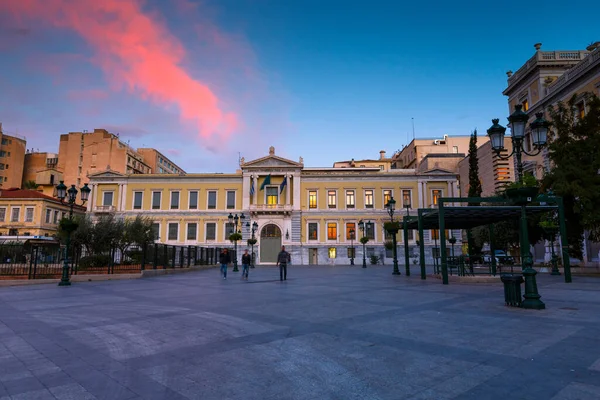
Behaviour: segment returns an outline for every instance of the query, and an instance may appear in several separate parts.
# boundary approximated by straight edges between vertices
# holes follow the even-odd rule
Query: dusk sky
[[[600,38],[597,1],[584,0],[575,7],[556,1],[537,2],[437,1],[432,2],[311,0],[128,0],[0,0],[0,120],[6,133],[27,136],[28,148],[57,152],[60,133],[106,128],[134,147],[156,147],[189,172],[232,172],[237,168],[238,152],[248,160],[266,155],[271,144],[278,155],[296,160],[302,155],[306,167],[331,166],[335,160],[377,158],[381,149],[391,154],[412,139],[412,117],[417,137],[468,134],[476,127],[482,135],[496,116],[504,123],[509,112],[502,90],[506,87],[506,70],[516,71],[534,52],[534,43],[543,42],[542,50],[582,49]]]

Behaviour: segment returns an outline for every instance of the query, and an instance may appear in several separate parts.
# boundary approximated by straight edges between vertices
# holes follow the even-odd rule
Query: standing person
[[[291,258],[289,253],[285,250],[285,246],[281,246],[281,251],[278,255],[277,260],[277,264],[280,268],[280,281],[286,280],[287,278],[287,264],[291,262]]]
[[[241,259],[242,265],[242,279],[248,280],[248,276],[249,268],[251,261],[251,257],[249,253],[248,254],[248,249],[245,249]]]
[[[231,262],[231,258],[229,254],[227,248],[223,249],[220,255],[221,273],[223,277],[225,281],[227,277],[227,267],[230,262]]]

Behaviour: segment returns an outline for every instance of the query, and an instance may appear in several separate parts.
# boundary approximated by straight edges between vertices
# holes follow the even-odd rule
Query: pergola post
[[[492,224],[488,225],[489,233],[490,248],[491,254],[491,271],[493,276],[495,276],[497,272],[497,268],[495,255],[494,234],[494,226],[495,225]]]
[[[572,281],[570,266],[570,258],[568,252],[568,244],[566,227],[564,211],[564,206],[562,197],[557,197],[553,199],[556,201],[558,208],[558,212],[560,232],[562,252],[562,257],[564,270],[565,282],[570,284]]]
[[[407,227],[409,217],[404,215],[403,220],[403,229],[404,241],[405,263],[405,272],[406,276],[410,276],[410,265],[409,254],[408,233],[408,225]]]
[[[470,256],[469,259],[469,271],[473,271],[473,245],[472,229],[467,229],[467,251]]]
[[[421,279],[426,280],[426,269],[425,260],[424,247],[423,232],[422,209],[418,209],[418,229],[419,241],[420,263],[421,275]]]
[[[445,220],[444,213],[444,200],[439,198],[439,225],[441,252],[441,256],[442,278],[443,284],[448,285],[448,270],[446,248]]]

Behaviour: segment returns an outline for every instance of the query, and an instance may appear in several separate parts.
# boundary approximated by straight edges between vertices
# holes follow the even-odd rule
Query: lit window
[[[411,190],[405,189],[403,191],[402,189],[403,201],[403,207],[406,207],[408,204],[412,209],[412,201]]]
[[[432,204],[435,206],[437,206],[440,198],[442,197],[442,190],[438,189],[434,189],[431,193],[432,193]]]
[[[267,187],[266,190],[267,204],[270,205],[277,205],[278,203],[278,187]]]
[[[309,208],[312,209],[316,209],[317,207],[317,191],[309,191]]]
[[[576,105],[577,109],[577,114],[579,119],[583,119],[585,116],[585,105],[583,101],[581,101]]]
[[[373,190],[365,190],[365,208],[373,208]]]
[[[335,223],[328,223],[327,228],[328,226],[328,240],[336,240],[337,238],[337,224]]]
[[[334,247],[332,247],[328,249],[328,254],[330,259],[335,259],[337,255],[336,248]]]
[[[318,240],[318,224],[316,223],[309,223],[308,226],[308,239],[311,240]]]
[[[354,223],[346,223],[346,239],[349,240],[354,240],[356,237],[356,224]]]
[[[529,109],[529,104],[527,99],[524,99],[522,102],[522,111],[527,112]]]
[[[384,190],[383,193],[383,202],[384,208],[386,204],[387,205],[392,196],[392,191],[390,190]]]
[[[336,194],[338,193],[334,190],[329,190],[328,193],[328,207],[331,208],[336,208],[336,202],[337,204],[336,198]]]
[[[346,193],[346,207],[349,208],[355,208],[355,192],[352,190],[347,190]]]

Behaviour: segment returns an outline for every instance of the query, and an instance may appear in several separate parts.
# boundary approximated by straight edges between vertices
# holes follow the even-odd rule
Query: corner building
[[[90,176],[91,195],[87,210],[94,218],[109,212],[130,219],[139,214],[150,217],[154,222],[155,240],[165,244],[216,247],[234,247],[227,238],[232,229],[228,224],[228,214],[245,215],[241,230],[243,238],[238,244],[240,250],[248,247],[246,242],[251,236],[250,226],[257,221],[255,253],[259,264],[274,264],[281,245],[285,245],[292,256],[292,264],[349,264],[354,247],[356,263],[360,265],[362,258],[362,245],[357,241],[363,236],[357,223],[361,220],[368,222],[364,234],[371,239],[366,246],[367,255],[383,256],[386,264],[392,264],[391,250],[385,250],[384,243],[388,238],[382,224],[390,219],[383,205],[392,195],[397,202],[395,219],[407,214],[403,204],[410,204],[409,212],[415,217],[417,208],[435,207],[440,197],[459,196],[456,174],[445,171],[433,170],[418,174],[411,169],[382,171],[378,168],[305,168],[301,157],[298,162],[279,157],[272,146],[267,156],[251,161],[241,160],[241,169],[234,174],[140,175],[126,175],[108,170]],[[424,231],[424,241],[428,263],[437,252],[434,248],[436,232]],[[416,258],[417,232],[409,232],[410,253]],[[402,265],[404,258],[403,234],[398,233],[398,259]],[[460,239],[460,232],[451,232],[455,237]],[[351,229],[355,231],[355,238],[350,233]]]

